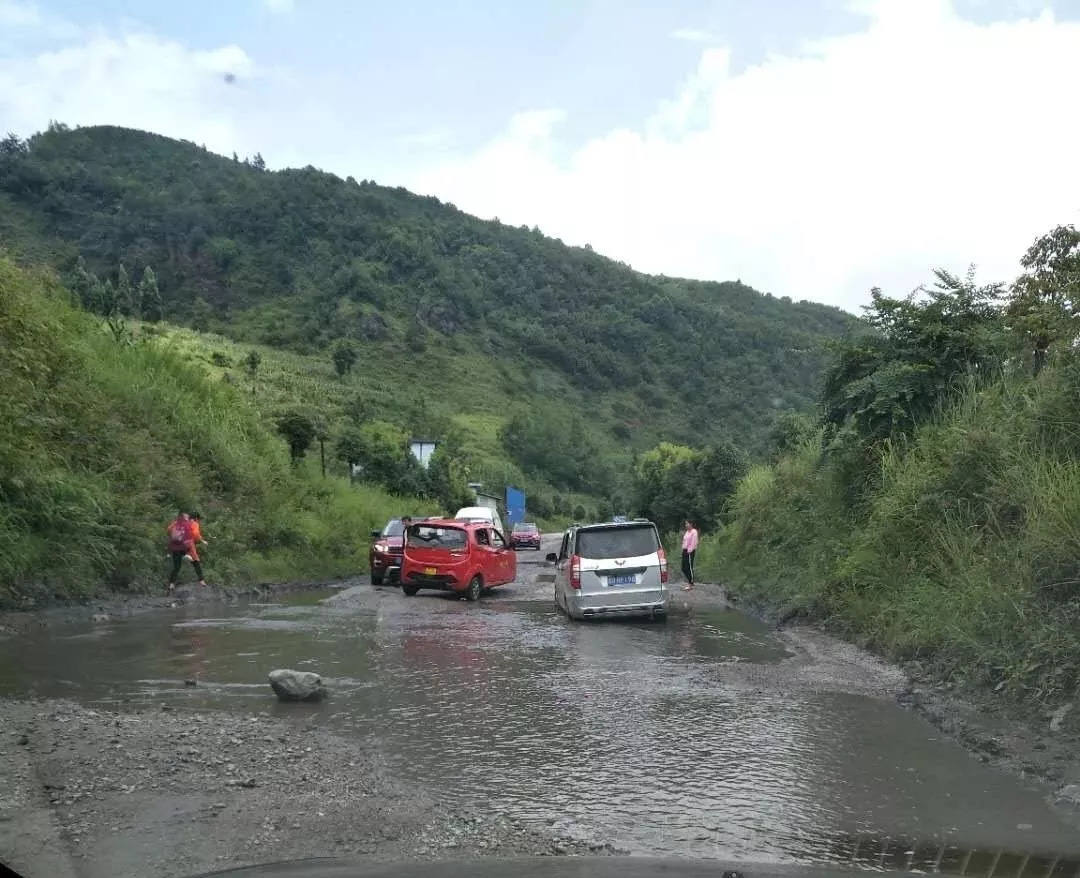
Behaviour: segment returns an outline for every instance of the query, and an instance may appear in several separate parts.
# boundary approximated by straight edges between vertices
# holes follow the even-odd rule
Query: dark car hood
[[[666,878],[803,878],[849,878],[867,873],[849,869],[732,863],[714,860],[666,859],[619,857],[545,857],[427,862],[379,863],[323,858],[260,865],[202,874],[191,878],[218,876],[284,878],[511,878],[649,878],[660,875]]]

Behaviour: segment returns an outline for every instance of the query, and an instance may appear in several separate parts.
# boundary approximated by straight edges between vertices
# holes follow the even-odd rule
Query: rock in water
[[[326,697],[327,691],[320,676],[316,673],[284,669],[277,669],[269,673],[269,683],[280,700],[285,701],[319,701]]]

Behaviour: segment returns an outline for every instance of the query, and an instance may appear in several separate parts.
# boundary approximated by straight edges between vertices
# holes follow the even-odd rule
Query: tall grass
[[[0,257],[0,515],[0,606],[21,606],[49,600],[83,598],[107,589],[137,591],[161,586],[165,575],[164,526],[179,508],[199,508],[210,545],[205,559],[212,580],[225,585],[295,578],[311,580],[350,574],[365,569],[368,532],[402,511],[426,509],[423,504],[334,478],[323,480],[311,465],[292,468],[282,442],[268,430],[243,391],[209,378],[201,368],[153,340],[120,343],[96,319],[68,305],[66,295],[47,274],[26,273]]]
[[[826,620],[847,635],[894,658],[917,659],[941,677],[975,687],[1001,687],[1025,701],[1044,703],[1075,696],[1080,689],[1080,454],[1080,361],[1067,355],[1036,378],[1011,374],[984,388],[970,387],[951,411],[919,429],[909,444],[885,449],[865,502],[852,502],[843,459],[821,454],[820,445],[810,445],[769,468],[753,469],[736,491],[731,524],[702,550],[709,574],[727,580],[751,597]]]

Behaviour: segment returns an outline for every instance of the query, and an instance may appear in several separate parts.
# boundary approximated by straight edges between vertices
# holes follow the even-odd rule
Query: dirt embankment
[[[437,800],[431,792],[406,785],[392,777],[375,751],[326,731],[307,721],[301,704],[294,719],[166,710],[119,712],[89,709],[65,702],[0,702],[0,760],[12,782],[0,790],[0,851],[7,863],[28,878],[129,878],[182,876],[253,863],[326,856],[359,857],[381,861],[530,855],[609,854],[614,851],[539,832],[508,819],[462,813]]]

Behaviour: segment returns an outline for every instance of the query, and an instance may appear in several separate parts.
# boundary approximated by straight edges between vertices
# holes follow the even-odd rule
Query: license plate
[[[623,574],[623,575],[608,576],[608,586],[628,585],[636,583],[636,576],[633,574]]]
[[[437,574],[437,568],[431,567],[427,567],[424,571],[426,575],[433,576]]]

